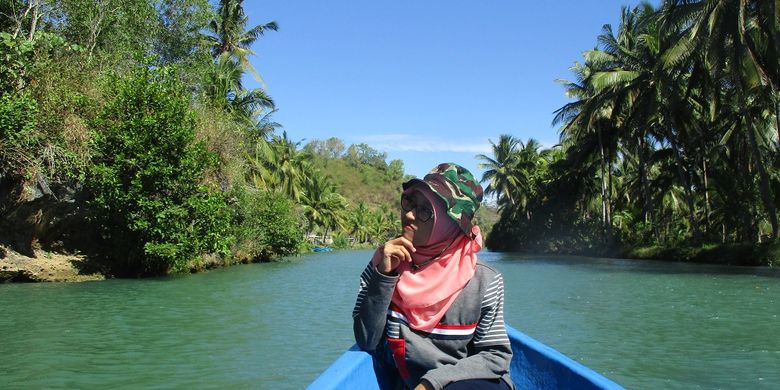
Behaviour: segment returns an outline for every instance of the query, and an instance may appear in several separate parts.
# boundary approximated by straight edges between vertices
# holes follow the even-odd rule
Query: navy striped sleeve
[[[358,294],[355,305],[353,309],[352,314],[353,319],[359,315],[360,308],[363,301],[367,293],[368,289],[368,285],[375,271],[375,267],[370,263],[369,263],[362,273],[360,277],[359,289]]]
[[[493,345],[510,345],[506,332],[504,321],[503,305],[504,301],[504,289],[503,278],[501,274],[497,274],[489,285],[482,300],[481,310],[482,314],[478,325],[475,332],[475,336],[473,340],[475,347],[483,347]]]

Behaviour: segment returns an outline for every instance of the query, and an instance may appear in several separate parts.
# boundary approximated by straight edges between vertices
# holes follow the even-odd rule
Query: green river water
[[[353,343],[350,317],[360,273],[371,255],[370,250],[305,255],[283,263],[242,265],[200,274],[141,280],[113,280],[75,284],[0,284],[0,389],[73,388],[223,388],[302,389]],[[526,256],[482,252],[481,259],[504,274],[506,289],[506,319],[511,325],[630,389],[780,389],[780,270],[723,267],[628,260]]]

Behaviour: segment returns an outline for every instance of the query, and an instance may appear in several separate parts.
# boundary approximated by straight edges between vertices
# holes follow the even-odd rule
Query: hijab
[[[403,315],[411,328],[427,332],[431,332],[441,319],[475,273],[477,258],[476,254],[482,247],[482,239],[478,225],[471,228],[473,239],[465,234],[458,223],[448,216],[446,203],[426,185],[415,185],[406,189],[405,193],[418,190],[430,202],[433,210],[433,228],[427,244],[415,246],[416,252],[412,253],[412,263],[402,261],[396,270],[399,276],[392,298],[392,308]],[[378,248],[372,259],[372,264],[377,265],[382,258],[382,248]]]

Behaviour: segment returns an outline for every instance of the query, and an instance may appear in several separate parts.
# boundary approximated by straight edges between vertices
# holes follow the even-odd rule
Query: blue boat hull
[[[611,390],[624,389],[621,386],[579,363],[517,330],[507,325],[507,332],[511,342],[513,351],[510,372],[517,389],[606,389]],[[354,346],[340,357],[307,388],[313,390],[338,389],[379,389],[370,355]]]

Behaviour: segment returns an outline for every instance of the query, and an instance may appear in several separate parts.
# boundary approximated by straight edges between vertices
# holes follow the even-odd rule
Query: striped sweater
[[[504,292],[502,276],[490,267],[478,262],[475,274],[458,296],[437,326],[429,333],[410,329],[404,315],[390,303],[398,276],[383,275],[370,262],[360,277],[360,287],[353,313],[355,339],[360,348],[372,353],[378,374],[388,373],[386,381],[395,382],[399,376],[407,387],[413,388],[424,378],[437,390],[455,381],[470,379],[494,379],[501,378],[512,387],[508,369],[512,354],[503,319],[503,304]]]

